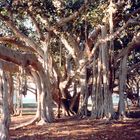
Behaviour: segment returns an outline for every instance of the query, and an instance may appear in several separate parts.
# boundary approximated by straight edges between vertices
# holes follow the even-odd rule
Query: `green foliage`
[[[95,27],[98,25],[103,23],[103,21],[102,21],[106,13],[107,7],[108,7],[108,3],[106,2],[104,3],[98,3],[100,4],[96,3],[93,7],[93,5],[90,6],[90,9],[89,9],[87,14],[86,15],[88,22],[90,22],[91,25]]]
[[[9,8],[13,15],[13,20],[16,26],[22,33],[38,42],[40,41],[37,35],[34,24],[31,20],[28,14],[28,10],[30,10],[37,21],[42,33],[47,35],[48,31],[46,29],[46,25],[41,22],[40,21],[39,16],[47,18],[48,21],[51,26],[53,26],[57,25],[57,21],[60,21],[60,19],[67,17],[71,15],[78,10],[84,4],[84,0],[67,0],[61,1],[58,6],[57,4],[57,0],[31,0],[13,1],[9,1],[7,4],[4,0],[0,2],[1,12],[4,16],[9,16]],[[61,34],[63,32],[67,33],[66,32],[72,35],[77,39],[79,39],[79,48],[83,48],[85,42],[87,38],[86,37],[96,26],[104,24],[104,20],[108,17],[108,13],[107,12],[109,4],[108,1],[104,0],[89,0],[89,7],[75,19],[65,24],[65,25],[58,29],[58,30]],[[118,28],[124,24],[127,20],[127,14],[133,12],[137,7],[138,9],[139,1],[136,5],[136,2],[131,0],[130,3],[127,1],[121,6],[116,4],[119,8],[114,16],[114,31],[118,30]],[[120,34],[118,38],[114,40],[115,42],[115,52],[123,48],[121,47],[126,47],[128,43],[132,40],[133,35],[139,31],[140,30],[140,26],[138,25],[134,25],[136,26],[130,26]],[[57,62],[58,62],[60,54],[60,46],[64,48],[62,44],[58,38],[54,35],[52,35],[53,39],[51,40],[50,51],[53,55]],[[9,29],[5,27],[5,25],[1,22],[2,27],[1,32],[2,30],[2,36],[5,36],[7,34],[12,34],[12,33]],[[64,55],[65,49],[62,49],[63,50],[63,54],[62,56],[64,60]]]

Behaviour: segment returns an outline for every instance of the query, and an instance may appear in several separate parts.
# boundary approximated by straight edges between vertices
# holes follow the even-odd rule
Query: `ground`
[[[11,140],[140,140],[140,121],[139,114],[134,116],[132,112],[131,118],[129,118],[123,121],[111,121],[109,122],[105,120],[94,120],[90,118],[78,119],[80,118],[74,117],[66,117],[62,119],[56,119],[55,123],[47,124],[42,126],[32,125],[16,130],[10,130]],[[33,115],[26,115],[22,117],[12,117],[12,123],[11,127],[12,127],[19,124],[23,122],[29,121],[29,119],[33,118]],[[139,113],[140,113],[140,112],[136,112]]]

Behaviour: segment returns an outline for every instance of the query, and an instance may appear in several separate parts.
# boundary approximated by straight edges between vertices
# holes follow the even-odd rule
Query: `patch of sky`
[[[114,105],[117,105],[119,101],[119,95],[117,94],[113,94],[112,96],[112,100]]]
[[[27,92],[27,95],[26,96],[22,95],[22,99],[23,103],[30,103],[28,104],[32,103],[36,103],[36,99],[35,94],[31,93],[32,92]],[[14,104],[16,101],[16,96],[14,96]]]
[[[31,21],[30,19],[26,18],[23,23],[24,26],[29,29],[32,29],[33,33],[35,30],[35,26]]]

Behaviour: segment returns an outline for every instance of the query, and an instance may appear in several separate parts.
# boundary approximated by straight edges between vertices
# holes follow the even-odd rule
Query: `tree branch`
[[[30,53],[23,53],[12,50],[7,47],[0,45],[0,58],[6,61],[11,62],[20,66],[25,66],[23,67],[32,66],[35,70],[40,71],[42,68],[43,70],[42,66],[34,54]]]
[[[60,37],[61,42],[63,43],[65,47],[69,52],[71,54],[75,61],[77,60],[76,53],[74,49],[73,47],[72,49],[72,47],[67,40],[64,34],[61,34]]]
[[[17,39],[16,38],[6,37],[0,37],[0,41],[1,43],[5,43],[12,44],[24,51],[33,51],[34,53],[34,49],[28,46],[24,45],[21,41],[17,41]]]
[[[43,40],[44,40],[44,37],[40,28],[39,23],[38,25],[37,21],[34,16],[30,10],[27,11],[27,12],[30,17],[36,28],[36,30],[38,34],[40,39]]]
[[[136,19],[131,20],[133,19],[129,19],[126,23],[125,25],[120,28],[115,32],[112,34],[111,34],[104,38],[99,38],[98,40],[100,41],[97,41],[92,50],[90,55],[90,59],[91,59],[99,45],[103,43],[107,43],[106,42],[116,38],[124,29],[130,25],[137,23],[139,23],[134,20]]]
[[[115,58],[114,63],[117,64],[117,62],[119,59],[120,58],[127,54],[132,50],[135,48],[140,47],[140,32],[138,33],[137,34],[137,35],[133,37],[132,42],[131,41],[128,45],[128,47],[124,48]]]
[[[4,71],[8,71],[9,72],[10,71],[12,73],[19,72],[19,68],[16,64],[6,61],[0,59],[0,64],[2,64],[2,68],[3,66]]]
[[[77,56],[78,58],[80,54],[80,50],[78,46],[79,46],[79,45],[76,40],[72,34],[68,34],[67,32],[66,37],[67,35],[67,39],[69,43],[72,47],[74,49],[75,53]]]
[[[88,0],[85,0],[85,2],[78,11],[74,12],[73,14],[68,17],[60,19],[56,24],[56,26],[61,27],[67,23],[75,19],[82,13],[85,11],[86,11],[86,10],[88,7],[88,2],[89,4]]]
[[[37,52],[41,57],[43,54],[43,52],[41,48],[39,48],[37,44],[31,39],[19,31],[19,29],[15,26],[13,21],[11,20],[6,16],[3,16],[0,12],[0,19],[5,22],[8,27],[15,33],[15,35],[26,43],[31,47],[33,47],[31,48],[35,50],[35,52]]]

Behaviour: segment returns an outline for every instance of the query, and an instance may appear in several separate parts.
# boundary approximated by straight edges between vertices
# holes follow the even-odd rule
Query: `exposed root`
[[[42,119],[36,124],[39,125],[43,125],[48,123],[44,120]]]
[[[11,130],[16,130],[24,127],[29,125],[34,124],[38,121],[38,117],[36,117],[34,118],[28,122],[24,123],[22,123],[22,124],[11,128]]]
[[[125,116],[121,117],[123,116],[119,117],[119,119],[117,120],[125,122],[126,121],[130,120],[132,119]]]

